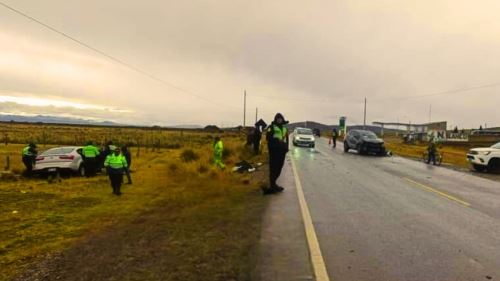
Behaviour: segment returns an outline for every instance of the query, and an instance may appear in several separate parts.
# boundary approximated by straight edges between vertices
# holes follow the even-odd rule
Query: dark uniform
[[[132,184],[132,181],[130,172],[131,162],[132,164],[131,154],[127,146],[122,146],[122,154],[125,158],[127,162],[127,167],[125,171],[127,178],[128,181],[127,184]]]
[[[429,143],[427,150],[428,150],[428,156],[427,163],[430,164],[431,160],[435,166],[436,164],[436,156],[437,148],[436,144],[432,139]]]
[[[123,175],[128,166],[127,162],[124,156],[120,153],[120,149],[116,148],[114,152],[108,155],[105,160],[104,165],[107,169],[111,184],[113,190],[113,194],[117,195],[121,195],[121,187],[123,180]]]
[[[24,148],[23,147],[22,154],[22,160],[26,168],[25,175],[27,176],[31,176],[38,152],[36,149],[36,145],[32,143],[31,143]]]
[[[88,177],[95,176],[99,163],[99,158],[100,152],[98,148],[94,146],[92,142],[88,142],[86,146],[82,148],[82,154],[84,162],[85,172],[86,176]]]
[[[276,182],[280,175],[285,161],[286,154],[289,148],[288,131],[285,126],[287,123],[284,118],[282,114],[278,113],[275,117],[273,122],[269,127],[267,132],[267,136],[269,155],[269,168],[270,184],[269,188],[264,190],[264,194],[270,194],[283,191],[282,187],[278,186]]]
[[[336,142],[338,137],[338,133],[337,129],[333,129],[332,136],[332,140],[333,148],[336,148]]]

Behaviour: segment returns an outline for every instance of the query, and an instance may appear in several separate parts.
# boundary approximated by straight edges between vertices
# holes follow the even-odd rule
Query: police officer
[[[120,148],[115,146],[115,150],[107,156],[104,165],[107,169],[111,184],[113,190],[113,194],[117,195],[121,195],[121,187],[123,180],[123,175],[128,166],[127,162],[124,156],[120,152]]]
[[[338,132],[336,128],[334,128],[332,134],[332,140],[333,148],[336,148],[336,143],[338,136]]]
[[[289,146],[288,131],[285,125],[288,124],[284,117],[281,113],[278,113],[269,127],[266,136],[268,142],[269,158],[269,166],[270,186],[262,191],[265,195],[284,191],[283,187],[278,186],[276,182],[280,175],[283,167],[286,155],[288,151]]]
[[[222,140],[218,136],[215,138],[214,145],[214,162],[215,166],[221,169],[225,169],[225,165],[222,160],[224,147],[223,144]]]
[[[31,143],[22,149],[22,160],[26,168],[25,175],[27,176],[31,176],[32,174],[34,164],[36,160],[37,154],[38,154],[37,147],[34,143]]]
[[[99,160],[98,155],[99,157],[100,152],[98,148],[94,145],[92,141],[88,141],[86,145],[82,150],[82,154],[84,162],[85,170],[87,178],[88,177],[95,176]]]

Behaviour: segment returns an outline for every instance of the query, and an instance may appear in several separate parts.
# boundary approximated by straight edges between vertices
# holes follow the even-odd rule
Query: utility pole
[[[432,113],[432,103],[429,108],[429,123],[431,123]]]
[[[245,129],[246,125],[246,96],[247,98],[246,89],[244,92],[244,106],[243,121],[243,126]]]
[[[256,124],[258,120],[258,108],[256,108],[255,121]]]
[[[364,105],[364,118],[363,129],[366,129],[366,116],[367,104],[367,100],[365,96]]]

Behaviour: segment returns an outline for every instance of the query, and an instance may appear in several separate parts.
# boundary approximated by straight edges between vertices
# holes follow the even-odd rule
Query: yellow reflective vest
[[[106,157],[104,164],[105,167],[108,167],[114,169],[126,169],[128,166],[126,158],[121,154],[117,155],[116,155],[113,153]]]

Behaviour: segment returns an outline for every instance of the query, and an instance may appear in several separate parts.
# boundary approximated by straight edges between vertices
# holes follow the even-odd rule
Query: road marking
[[[433,188],[420,183],[408,178],[404,177],[405,180],[426,190],[437,194],[456,202],[468,207],[472,206],[471,205],[471,204],[455,197],[446,193],[439,191]]]
[[[297,170],[293,157],[290,157],[293,171],[295,179],[299,202],[302,214],[310,254],[311,262],[313,266],[314,273],[316,281],[329,281],[329,278],[319,244],[310,213],[304,194],[300,179]]]

